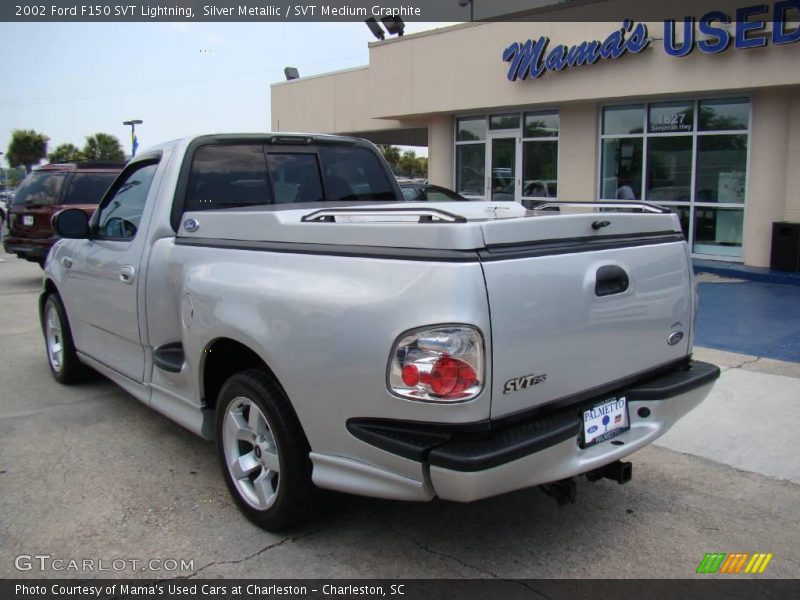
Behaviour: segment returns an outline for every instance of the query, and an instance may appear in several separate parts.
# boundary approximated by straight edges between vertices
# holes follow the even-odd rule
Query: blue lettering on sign
[[[767,42],[765,37],[761,36],[749,35],[747,32],[764,30],[765,25],[765,21],[761,20],[749,20],[750,16],[766,13],[768,8],[766,4],[751,6],[752,7],[741,8],[736,11],[736,22],[735,45],[736,49],[760,47],[766,46]]]
[[[682,44],[678,47],[675,40],[675,20],[666,20],[664,23],[664,49],[670,56],[681,57],[686,56],[692,52],[694,45],[694,17],[686,17],[683,22],[683,27]]]
[[[725,29],[714,25],[715,22],[729,24],[731,19],[726,14],[719,11],[712,11],[703,16],[699,24],[699,28],[700,32],[715,39],[714,41],[708,40],[702,40],[698,41],[698,47],[702,52],[712,54],[721,52],[725,50],[729,47],[731,39],[729,32]]]
[[[545,71],[561,71],[566,68],[594,64],[600,59],[613,60],[627,53],[636,54],[648,47],[651,43],[645,23],[634,24],[626,19],[620,28],[612,32],[603,40],[586,41],[572,46],[560,45],[549,48],[550,38],[541,35],[536,41],[530,39],[523,43],[515,42],[506,47],[502,55],[503,61],[510,63],[507,75],[509,81],[539,78]],[[768,12],[768,4],[759,4],[738,9],[733,17],[721,11],[710,11],[697,21],[694,17],[686,16],[679,26],[675,19],[664,20],[664,50],[669,56],[680,57],[688,56],[696,46],[702,53],[713,54],[725,51],[733,44],[736,49],[758,48],[767,46],[769,37],[764,17]],[[793,23],[800,15],[800,0],[781,0],[773,5],[771,41],[776,45],[800,42],[800,26]],[[724,25],[735,23],[733,35]],[[703,39],[695,39],[695,24]]]
[[[540,37],[534,42],[531,38],[524,43],[514,42],[505,49],[502,56],[504,61],[510,63],[507,77],[509,81],[523,80],[529,77],[538,78],[546,71],[560,71],[567,67],[575,67],[587,64],[593,64],[599,59],[616,59],[626,53],[636,54],[648,47],[650,43],[645,24],[639,23],[634,27],[632,21],[625,20],[620,29],[614,31],[603,41],[595,40],[571,46],[558,45],[547,51],[551,40],[545,36]]]
[[[790,9],[800,14],[800,0],[785,0],[774,5],[773,12],[773,24],[772,43],[777,45],[791,43],[800,41],[800,25],[790,32],[786,31],[786,24],[789,19],[787,14]]]

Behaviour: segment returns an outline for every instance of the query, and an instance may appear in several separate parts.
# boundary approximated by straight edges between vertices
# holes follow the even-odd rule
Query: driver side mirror
[[[88,239],[90,234],[89,219],[84,210],[73,208],[60,211],[52,217],[52,226],[54,231],[59,237],[69,239]]]

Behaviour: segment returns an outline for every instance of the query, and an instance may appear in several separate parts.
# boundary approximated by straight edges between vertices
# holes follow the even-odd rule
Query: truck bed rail
[[[599,209],[609,208],[622,209],[627,209],[632,211],[639,210],[645,212],[664,214],[672,212],[668,208],[658,205],[641,201],[623,201],[605,202],[601,201],[593,202],[550,201],[549,201],[533,205],[529,210],[537,211],[565,207],[571,207]]]
[[[395,207],[379,208],[371,207],[369,208],[348,208],[319,210],[305,215],[301,218],[301,222],[330,223],[342,222],[353,223],[394,223],[405,222],[428,223],[466,223],[467,219],[463,216],[454,214],[444,210],[433,208],[399,208]]]

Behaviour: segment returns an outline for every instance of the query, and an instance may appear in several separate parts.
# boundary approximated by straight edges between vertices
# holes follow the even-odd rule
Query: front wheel
[[[58,294],[52,293],[46,299],[43,312],[43,326],[48,362],[52,376],[61,384],[70,384],[81,380],[86,377],[88,370],[79,360],[75,349],[68,319],[62,302]]]
[[[269,531],[279,531],[297,524],[307,517],[315,495],[315,489],[311,481],[311,466],[308,443],[295,414],[281,389],[261,370],[249,370],[234,375],[228,379],[221,389],[217,404],[216,431],[218,451],[226,483],[238,506],[249,520]]]

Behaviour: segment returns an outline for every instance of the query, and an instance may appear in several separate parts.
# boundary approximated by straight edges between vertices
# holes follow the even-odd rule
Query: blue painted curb
[[[762,283],[768,283],[784,285],[793,285],[800,286],[800,272],[788,272],[773,270],[767,268],[753,267],[719,261],[703,260],[693,259],[693,264],[695,273],[709,273],[725,277],[737,278]]]

